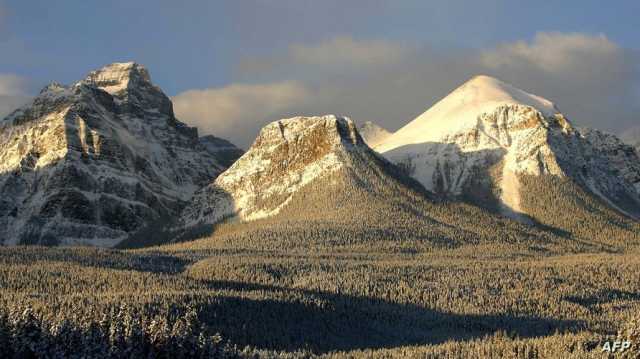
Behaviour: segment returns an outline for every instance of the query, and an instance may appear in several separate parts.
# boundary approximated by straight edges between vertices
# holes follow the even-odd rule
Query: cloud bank
[[[26,81],[22,78],[16,75],[10,74],[0,74],[0,119],[3,118],[11,112],[19,107],[28,101],[30,97],[26,95]]]
[[[247,147],[255,137],[262,125],[288,113],[293,109],[304,105],[311,97],[310,93],[307,88],[293,81],[252,85],[242,84],[234,84],[220,88],[187,91],[173,97],[174,110],[179,117],[191,124],[197,125],[202,134],[211,134],[231,140],[238,144]]]
[[[0,96],[24,95],[26,86],[26,81],[22,78],[16,75],[12,74],[4,74],[0,73]]]
[[[633,94],[639,77],[636,55],[614,43],[604,35],[544,32],[536,34],[531,40],[502,44],[486,49],[439,49],[384,40],[359,40],[348,37],[337,37],[314,44],[292,44],[285,53],[244,61],[237,69],[237,83],[221,88],[187,91],[174,97],[177,117],[201,128],[202,132],[228,138],[245,147],[253,141],[259,129],[266,123],[295,114],[318,114],[333,113],[350,116],[358,122],[373,121],[394,131],[400,128],[472,76],[482,74],[494,76],[525,90],[550,99],[577,125],[595,127],[611,131],[619,131],[634,124],[640,109]]]

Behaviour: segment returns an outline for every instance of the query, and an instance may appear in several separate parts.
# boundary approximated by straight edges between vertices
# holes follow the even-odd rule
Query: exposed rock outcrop
[[[68,87],[53,83],[44,88],[34,100],[0,121],[0,244],[47,244],[113,246],[162,219],[176,215],[197,189],[209,182],[225,169],[241,152],[227,141],[220,148],[215,141],[198,139],[197,129],[189,127],[175,118],[170,100],[151,80],[147,70],[137,63],[116,63],[92,72],[84,79]]]

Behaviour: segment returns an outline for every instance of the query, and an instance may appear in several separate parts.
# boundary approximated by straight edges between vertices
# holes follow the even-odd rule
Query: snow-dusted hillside
[[[388,138],[391,134],[388,130],[372,122],[368,121],[357,128],[360,134],[367,145],[373,148]]]
[[[302,217],[318,221],[347,221],[340,211],[348,206],[356,207],[349,214],[353,223],[366,223],[360,217],[372,218],[377,216],[392,226],[395,219],[389,214],[400,211],[380,208],[395,205],[408,209],[418,202],[426,200],[421,186],[415,181],[405,176],[395,167],[368,147],[359,134],[355,125],[350,119],[328,115],[315,117],[295,117],[274,122],[264,127],[250,149],[226,171],[208,186],[195,194],[193,199],[183,212],[177,228],[191,232],[196,232],[229,217],[238,220],[248,221],[277,216],[285,218]]]
[[[26,243],[113,246],[160,219],[175,215],[194,192],[222,172],[238,153],[227,141],[221,145],[210,138],[199,140],[196,128],[190,128],[175,118],[169,98],[151,82],[149,74],[143,66],[135,63],[115,63],[90,73],[86,78],[68,87],[54,83],[48,86],[31,102],[0,121],[0,243],[9,244]],[[220,149],[225,153],[224,158],[218,158]]]
[[[354,123],[350,120],[330,115],[321,117],[297,117],[274,122],[264,127],[249,150],[210,185],[195,194],[191,203],[183,213],[181,226],[189,227],[204,223],[215,223],[226,217],[233,216],[246,220],[261,218],[277,214],[297,190],[319,177],[328,175],[345,166],[349,152],[369,150],[357,133]]]
[[[633,185],[614,173],[606,154],[593,148],[594,146],[577,132],[551,101],[528,93],[489,76],[477,76],[464,84],[424,113],[374,148],[392,161],[401,165],[428,189],[448,196],[466,198],[483,205],[492,203],[506,214],[517,217],[523,212],[520,177],[524,175],[535,176],[549,175],[572,179],[586,190],[596,195],[612,207],[633,216],[640,214],[640,203]]]

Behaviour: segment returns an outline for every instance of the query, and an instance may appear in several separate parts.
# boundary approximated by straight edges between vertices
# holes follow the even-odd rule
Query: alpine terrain
[[[635,185],[637,181],[637,167],[632,163],[634,154],[617,141],[610,139],[604,140],[590,132],[585,135],[573,127],[553,103],[541,97],[527,93],[497,79],[486,76],[476,76],[374,148],[389,160],[399,165],[429,190],[450,198],[461,199],[502,213],[525,222],[540,222],[551,227],[572,232],[584,230],[584,221],[607,226],[613,224],[625,228],[631,219],[640,216],[640,201]],[[617,148],[622,152],[616,156]]]
[[[84,79],[70,86],[53,83],[44,88],[34,100],[0,121],[0,244],[47,244],[111,246],[151,228],[154,222],[177,214],[195,190],[212,180],[240,155],[241,151],[226,141],[212,137],[198,138],[197,129],[189,127],[175,118],[170,100],[151,80],[147,70],[137,63],[114,63],[91,73]]]
[[[374,191],[373,182],[391,181],[397,186],[400,180],[396,168],[374,152],[365,144],[351,119],[328,115],[316,117],[298,117],[276,121],[264,127],[249,150],[225,172],[211,184],[195,194],[189,206],[185,208],[181,220],[181,226],[189,228],[203,224],[214,224],[228,217],[244,220],[252,220],[276,215],[286,207],[303,188],[311,186],[324,179],[329,179],[327,187],[322,190],[324,195],[333,197],[339,192],[334,188],[341,186],[343,181],[358,181],[360,186]],[[304,210],[310,213],[321,203],[317,202]]]
[[[51,86],[31,104],[4,121],[2,154],[13,167],[3,174],[4,225],[24,243],[48,243],[113,245],[122,239],[118,250],[80,247],[1,246],[0,255],[0,358],[59,357],[294,358],[325,357],[579,358],[602,357],[600,344],[618,335],[638,343],[640,225],[622,213],[633,207],[634,152],[602,132],[575,130],[550,104],[489,78],[494,94],[471,91],[455,114],[482,111],[475,121],[462,117],[415,127],[435,144],[406,135],[414,144],[395,147],[404,150],[396,166],[368,146],[351,119],[332,115],[283,119],[265,126],[247,152],[231,164],[240,151],[226,141],[210,137],[202,138],[173,118],[169,104],[139,65],[113,65],[70,87]],[[520,222],[488,209],[484,197],[504,212],[500,199],[519,209]],[[496,101],[467,108],[463,105],[489,97]],[[432,168],[432,182],[419,176]]]
[[[535,229],[464,204],[443,202],[424,189],[421,185],[367,146],[350,119],[329,115],[314,117],[297,117],[274,122],[264,127],[249,150],[226,171],[208,186],[197,192],[183,213],[176,227],[182,233],[181,240],[209,235],[221,222],[237,224],[236,236],[241,232],[248,238],[254,229],[262,232],[256,238],[276,236],[262,244],[272,246],[309,237],[322,246],[340,243],[398,240],[397,244],[410,240],[420,240],[424,246],[451,246],[466,243],[488,242],[533,241],[547,244],[560,243],[555,235]],[[215,238],[224,237],[219,231]],[[263,234],[268,229],[270,235]]]

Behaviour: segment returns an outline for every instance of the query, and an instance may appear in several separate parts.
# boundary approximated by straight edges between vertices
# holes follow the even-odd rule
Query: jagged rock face
[[[388,130],[372,122],[367,121],[358,128],[360,134],[365,142],[369,147],[373,148],[388,138],[391,134]]]
[[[349,119],[329,115],[320,117],[298,117],[276,121],[264,127],[250,149],[224,173],[211,184],[196,194],[183,213],[180,223],[180,227],[191,227],[201,224],[213,224],[227,217],[235,217],[242,220],[251,220],[275,215],[285,206],[296,191],[319,178],[330,176],[337,171],[350,166],[357,156],[376,156],[366,145],[358,133],[355,124]]]
[[[636,148],[623,142],[620,138],[612,134],[594,129],[584,128],[580,128],[579,131],[582,136],[592,144],[591,148],[599,153],[595,155],[605,158],[615,172],[614,174],[623,178],[629,183],[633,185],[640,194],[640,157]]]
[[[173,117],[174,115],[171,101],[162,91],[159,87],[155,86],[150,80],[150,76],[146,68],[136,63],[115,63],[98,70],[89,73],[82,83],[99,88],[111,94],[116,102],[129,113],[139,114],[151,110],[157,111],[168,116]]]
[[[136,63],[112,64],[89,74],[87,78],[69,87],[54,83],[44,88],[35,99],[0,122],[0,243],[11,243],[113,246],[164,217],[176,215],[195,190],[208,183],[227,167],[226,163],[232,161],[231,155],[222,161],[218,160],[214,144],[205,144],[198,137],[196,129],[186,126],[174,117],[168,97],[156,86],[151,83],[148,71]]]
[[[446,196],[467,199],[478,204],[502,210],[505,214],[518,218],[522,210],[519,177],[523,175],[536,176],[555,176],[570,178],[617,209],[634,216],[640,213],[640,201],[632,185],[615,174],[608,162],[606,153],[595,149],[593,145],[577,132],[551,102],[513,87],[498,80],[485,76],[479,76],[469,81],[375,148],[389,160],[402,166],[428,189]]]

